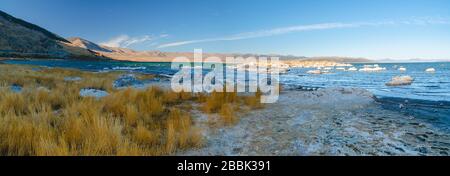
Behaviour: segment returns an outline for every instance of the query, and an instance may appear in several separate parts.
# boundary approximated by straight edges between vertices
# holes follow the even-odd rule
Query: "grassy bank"
[[[77,70],[10,65],[0,65],[0,155],[137,155],[169,155],[182,150],[202,147],[204,143],[201,129],[196,126],[193,119],[192,110],[198,110],[204,113],[218,115],[222,125],[231,125],[237,122],[239,114],[251,109],[263,108],[259,103],[260,93],[250,96],[240,96],[235,93],[218,93],[204,94],[178,93],[153,87],[143,90],[130,89],[118,90],[112,87],[113,81],[122,73],[118,72],[100,73],[85,72]],[[84,88],[93,88],[108,91],[109,95],[101,99],[90,97],[81,97],[78,92]],[[68,77],[81,77],[81,81],[64,81]],[[13,92],[10,86],[19,86],[23,88],[20,92]],[[148,79],[152,77],[148,75],[137,75],[142,79]]]

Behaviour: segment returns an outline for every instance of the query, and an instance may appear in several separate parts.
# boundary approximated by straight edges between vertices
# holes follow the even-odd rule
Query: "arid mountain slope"
[[[74,46],[86,49],[97,52],[112,52],[112,50],[110,50],[101,46],[97,45],[97,44],[81,38],[77,37],[72,37],[74,38],[68,38],[67,40]]]
[[[36,25],[14,17],[4,12],[0,11],[0,57],[21,57],[44,58],[97,58],[96,53],[88,50],[71,45],[69,41],[47,30]]]

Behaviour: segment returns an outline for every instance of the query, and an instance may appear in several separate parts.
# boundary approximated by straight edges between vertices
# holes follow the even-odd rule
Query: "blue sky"
[[[374,59],[409,59],[413,58],[436,59],[450,59],[450,0],[302,0],[159,0],[10,0],[0,0],[0,9],[15,16],[39,25],[64,37],[78,36],[99,43],[115,46],[126,47],[138,50],[192,51],[196,48],[201,48],[206,52],[277,54],[289,54],[303,56],[339,56],[362,57]]]

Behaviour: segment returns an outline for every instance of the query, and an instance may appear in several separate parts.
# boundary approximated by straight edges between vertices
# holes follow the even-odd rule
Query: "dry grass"
[[[260,90],[258,90],[255,94],[254,96],[248,96],[244,97],[244,104],[252,109],[262,109],[264,106],[265,105],[261,103],[261,98],[262,94]]]
[[[28,66],[0,65],[0,155],[39,155],[72,155],[76,156],[83,155],[169,155],[182,150],[201,147],[203,143],[203,137],[200,129],[196,128],[190,113],[195,104],[200,104],[200,109],[207,113],[218,113],[225,124],[233,124],[237,122],[237,113],[242,110],[243,104],[250,109],[261,108],[259,103],[260,95],[240,97],[235,93],[217,93],[205,94],[177,93],[153,87],[143,90],[128,89],[122,90],[116,90],[112,87],[112,83],[121,73],[117,72],[107,73],[95,73],[64,69],[34,69]],[[100,99],[78,96],[81,88],[95,88],[108,91],[110,95]],[[10,85],[19,85],[23,87],[21,93],[15,93],[10,90]],[[82,81],[64,81],[64,78],[71,76],[81,77]],[[152,76],[146,75],[140,78],[147,78]]]
[[[226,104],[225,104],[221,107],[220,114],[224,123],[224,124],[228,125],[232,125],[236,123],[237,121],[237,120],[236,116],[234,112],[235,112],[233,105],[228,103]]]
[[[235,124],[238,120],[238,114],[250,110],[259,109],[263,108],[263,104],[261,102],[261,93],[259,90],[253,95],[239,95],[235,92],[213,92],[208,95],[201,95],[198,101],[202,103],[202,111],[206,113],[211,114],[218,113],[220,116],[223,124],[227,125],[231,125]]]

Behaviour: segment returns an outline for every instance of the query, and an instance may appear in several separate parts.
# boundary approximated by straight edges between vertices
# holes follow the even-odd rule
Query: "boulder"
[[[429,73],[434,73],[436,70],[433,68],[427,68],[425,71]]]
[[[115,88],[120,88],[133,86],[142,85],[143,83],[143,82],[138,80],[134,74],[126,74],[124,75],[120,75],[118,79],[114,81],[113,86]]]
[[[66,77],[65,76],[64,81],[71,82],[81,81],[83,79],[80,77]]]
[[[311,70],[306,73],[310,74],[322,74],[322,71],[320,70]]]
[[[97,89],[89,88],[85,88],[87,89],[81,89],[79,93],[81,97],[90,97],[101,98],[109,95],[109,93],[105,91]]]
[[[359,70],[355,67],[352,67],[347,70],[349,71],[357,71]]]
[[[384,71],[387,69],[384,67],[380,67],[377,65],[376,65],[372,67],[370,66],[365,66],[365,67],[360,69],[359,71],[364,72],[377,72]]]
[[[409,76],[395,76],[397,77],[393,77],[391,81],[385,84],[388,86],[398,86],[411,85],[414,80],[415,79]]]
[[[48,88],[40,86],[40,87],[37,88],[37,91],[50,92],[51,92]]]

